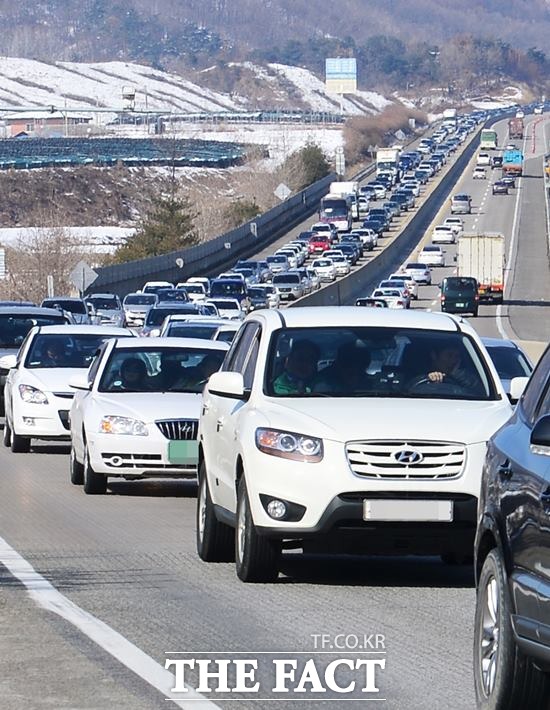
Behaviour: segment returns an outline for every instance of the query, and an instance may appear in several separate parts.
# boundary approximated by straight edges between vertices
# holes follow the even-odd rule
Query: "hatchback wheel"
[[[97,495],[101,495],[106,493],[107,485],[107,477],[94,471],[91,466],[89,458],[89,454],[87,446],[85,445],[84,455],[83,478],[83,489],[86,494]]]
[[[11,429],[9,425],[9,423],[7,417],[5,420],[3,432],[3,444],[4,446],[9,448],[11,445]]]
[[[12,430],[10,432],[10,448],[13,453],[28,453],[30,450],[30,445],[31,441],[29,437],[25,437],[18,435]]]
[[[271,582],[276,580],[278,576],[281,553],[281,543],[257,534],[252,518],[244,476],[242,476],[238,487],[237,514],[237,524],[235,532],[236,562],[236,569],[239,579],[245,582]]]
[[[71,445],[69,466],[70,470],[70,478],[71,482],[75,485],[82,485],[84,482],[84,465],[77,461],[73,445]]]
[[[198,555],[204,562],[230,562],[235,560],[235,542],[234,531],[228,526],[218,521],[215,515],[214,509],[209,490],[205,464],[203,460],[199,472],[199,489],[197,498],[196,521],[196,542]]]
[[[528,708],[532,710],[543,710],[547,703],[548,678],[534,666],[531,660],[522,654],[517,647],[514,639],[511,621],[512,610],[504,566],[497,550],[492,550],[486,558],[480,576],[476,604],[474,638],[474,674],[475,688],[478,707],[483,710],[516,710],[520,708]]]

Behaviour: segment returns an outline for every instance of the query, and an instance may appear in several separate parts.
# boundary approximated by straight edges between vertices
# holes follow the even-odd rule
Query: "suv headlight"
[[[20,396],[23,401],[28,403],[43,404],[48,404],[48,399],[44,392],[32,386],[28,385],[20,384],[19,387],[19,392]]]
[[[145,422],[132,418],[110,415],[112,416],[104,416],[101,421],[99,431],[105,434],[125,435],[148,436],[148,432]]]
[[[264,428],[258,428],[256,431],[256,445],[258,449],[264,453],[271,455],[293,460],[312,463],[319,462],[323,459],[323,444],[322,440],[318,438],[291,432]]]

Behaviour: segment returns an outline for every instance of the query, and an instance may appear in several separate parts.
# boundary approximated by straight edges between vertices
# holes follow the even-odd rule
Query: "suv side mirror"
[[[548,456],[550,456],[550,415],[545,415],[538,420],[532,430],[530,440],[530,446],[532,453]]]
[[[513,377],[510,383],[510,389],[509,398],[512,403],[516,403],[521,397],[524,391],[529,380],[529,377]]]
[[[17,356],[13,354],[9,354],[0,358],[0,369],[10,370],[16,367],[17,361]]]
[[[243,377],[241,373],[235,372],[215,372],[210,377],[207,384],[207,389],[210,394],[225,397],[244,400],[248,399],[249,393],[245,390]]]

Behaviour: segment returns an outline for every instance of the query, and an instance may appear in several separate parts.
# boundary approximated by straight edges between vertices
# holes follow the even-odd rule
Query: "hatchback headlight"
[[[105,434],[125,435],[148,436],[148,431],[145,423],[137,419],[112,415],[114,416],[104,416],[101,421],[99,431]]]
[[[258,428],[256,431],[256,445],[259,450],[267,454],[293,460],[313,463],[322,461],[323,456],[323,444],[322,440],[318,438],[291,432],[264,428]]]
[[[28,403],[43,404],[48,404],[48,399],[44,392],[32,386],[28,385],[20,384],[19,387],[19,392],[20,396],[23,401]]]

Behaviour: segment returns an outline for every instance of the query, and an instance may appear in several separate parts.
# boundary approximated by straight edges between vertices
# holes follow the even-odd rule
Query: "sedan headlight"
[[[101,421],[99,431],[105,434],[125,435],[148,436],[148,431],[145,423],[139,420],[131,418],[112,415],[114,416],[104,416]]]
[[[323,443],[321,439],[291,432],[264,428],[258,428],[256,431],[256,445],[258,449],[264,453],[271,455],[293,460],[313,463],[322,461],[323,455]]]
[[[43,404],[48,404],[48,399],[44,392],[32,386],[28,385],[20,384],[19,387],[19,392],[20,396],[23,401],[28,403]]]

